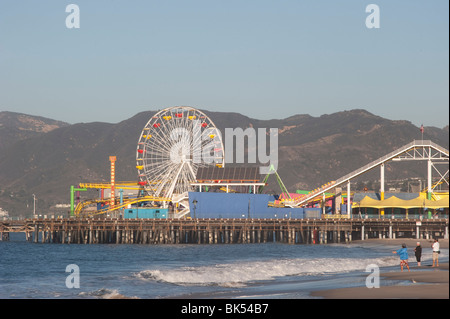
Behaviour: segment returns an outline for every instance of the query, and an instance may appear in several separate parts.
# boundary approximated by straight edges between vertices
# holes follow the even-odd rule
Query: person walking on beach
[[[416,259],[417,262],[419,267],[421,266],[421,262],[422,248],[420,242],[417,242],[417,245],[414,250]]]
[[[408,262],[408,254],[406,246],[406,244],[402,244],[402,248],[396,251],[393,251],[393,253],[399,255],[400,259],[400,265],[402,273],[403,271],[403,267],[406,266],[408,270],[409,273],[410,271],[410,270]]]
[[[438,239],[435,239],[433,244],[432,245],[432,251],[433,249],[432,256],[432,267],[438,267],[439,265],[438,261],[438,257],[440,252],[440,245],[438,241]]]

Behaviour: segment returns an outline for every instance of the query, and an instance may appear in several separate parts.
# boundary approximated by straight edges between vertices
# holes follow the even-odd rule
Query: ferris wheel
[[[191,183],[196,181],[196,174],[199,167],[214,166],[224,166],[224,149],[221,134],[209,117],[202,112],[192,107],[170,107],[156,113],[147,123],[142,131],[138,141],[136,158],[139,180],[139,184],[143,186],[149,195],[172,199],[175,194],[182,194],[192,190]]]

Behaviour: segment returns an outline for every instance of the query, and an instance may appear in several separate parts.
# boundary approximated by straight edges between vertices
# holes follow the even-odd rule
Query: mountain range
[[[137,141],[144,126],[157,111],[146,111],[116,124],[99,122],[71,124],[42,117],[10,112],[0,112],[0,207],[9,212],[11,216],[30,216],[33,210],[33,193],[37,199],[38,211],[43,214],[53,212],[55,205],[69,203],[69,190],[71,185],[77,185],[81,182],[107,182],[109,178],[109,156],[116,155],[116,181],[137,181],[137,174],[135,157]],[[278,128],[279,138],[278,158],[279,156],[278,173],[289,191],[294,192],[298,189],[312,189],[344,175],[416,139],[421,139],[420,129],[407,120],[395,121],[383,118],[361,109],[355,109],[315,117],[304,114],[295,115],[284,119],[262,120],[254,119],[238,113],[204,111],[224,134],[225,128]],[[400,165],[393,163],[386,166],[386,179],[425,178],[426,170],[419,164],[410,163]],[[424,127],[424,137],[448,149],[449,145],[449,126],[442,128]],[[266,191],[279,192],[276,180],[272,177]],[[364,175],[364,181],[379,179],[377,171]],[[81,196],[97,196],[92,193]]]

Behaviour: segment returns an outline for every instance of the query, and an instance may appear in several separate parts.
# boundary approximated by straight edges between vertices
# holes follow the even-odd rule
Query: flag
[[[420,128],[421,133],[423,134],[424,132],[424,128],[423,123]]]

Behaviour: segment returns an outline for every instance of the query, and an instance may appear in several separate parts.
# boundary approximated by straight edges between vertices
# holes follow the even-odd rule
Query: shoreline
[[[449,281],[448,262],[446,265],[447,269],[437,268],[431,271],[419,270],[415,268],[411,269],[411,272],[394,272],[382,273],[380,276],[380,288],[375,288],[360,287],[344,288],[315,291],[310,294],[314,297],[321,297],[327,299],[449,299]],[[386,283],[393,280],[397,280],[403,284],[386,285]]]
[[[380,269],[380,288],[357,287],[330,289],[313,291],[310,295],[316,297],[327,299],[449,299],[449,261],[439,262],[439,267],[432,267],[429,259],[421,267],[416,266],[415,259],[410,256],[410,273],[405,267],[403,272],[399,271],[388,271]],[[399,246],[404,242],[408,249],[413,249],[419,241],[423,249],[431,249],[432,239],[407,239],[401,238],[399,239],[373,239],[353,241],[350,245],[355,244],[367,243],[379,245],[392,246]],[[449,244],[449,239],[439,239],[440,248],[448,250]],[[367,277],[370,274],[363,272],[361,276]]]
[[[431,246],[434,241],[433,239],[416,239],[406,238],[388,239],[384,239],[372,238],[374,239],[358,240],[354,240],[349,243],[349,245],[356,244],[360,244],[365,243],[365,244],[390,245],[398,245],[400,249],[402,242],[406,244],[408,249],[413,249],[416,245],[417,241],[421,243],[422,248],[426,249],[429,248],[431,249]],[[449,239],[438,239],[441,249],[449,248]]]

